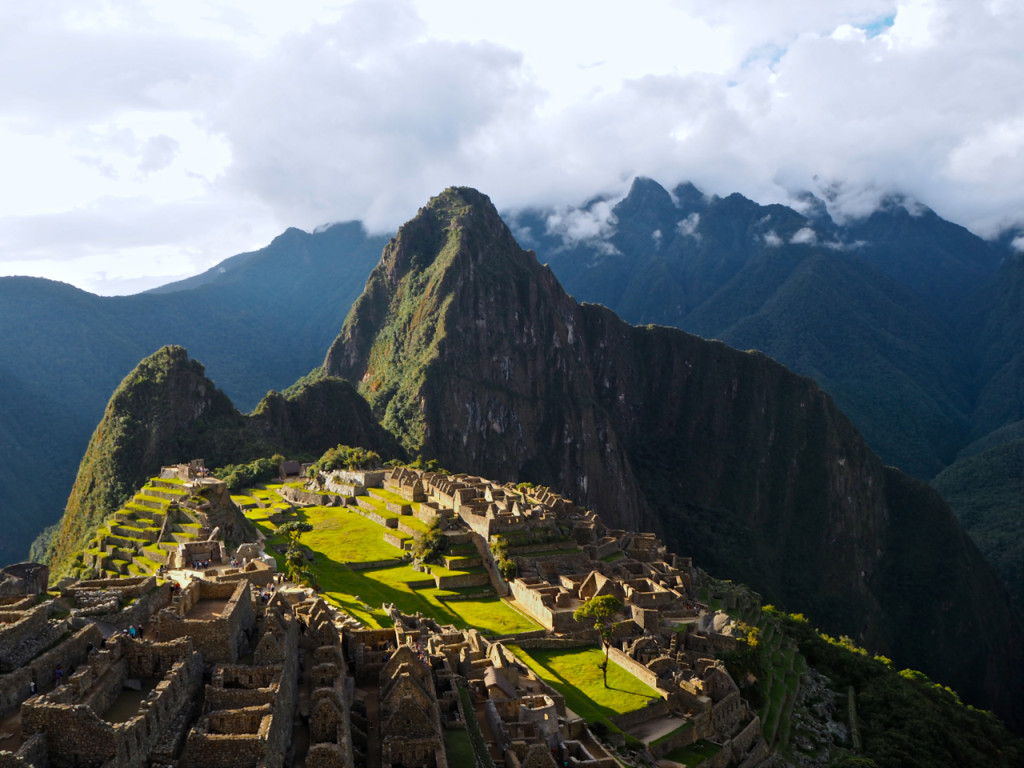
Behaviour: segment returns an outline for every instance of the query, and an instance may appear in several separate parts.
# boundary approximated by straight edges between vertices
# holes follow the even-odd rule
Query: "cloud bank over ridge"
[[[463,0],[416,4],[408,0],[357,0],[337,6],[307,0],[289,6],[231,1],[174,5],[107,0],[49,1],[0,7],[0,60],[20,76],[0,82],[0,149],[9,182],[0,194],[0,272],[47,275],[102,292],[119,292],[193,273],[229,255],[264,244],[284,228],[359,218],[378,231],[394,228],[445,185],[468,183],[488,193],[500,207],[577,204],[597,192],[620,196],[636,174],[670,185],[689,179],[707,193],[740,192],[760,202],[793,202],[803,190],[827,197],[836,215],[865,215],[888,193],[906,195],[986,237],[1024,221],[1024,59],[1019,54],[1024,8],[1013,2],[841,0],[830,4],[792,0],[767,6],[754,0],[650,2],[639,10],[614,3],[496,3],[485,11]]]

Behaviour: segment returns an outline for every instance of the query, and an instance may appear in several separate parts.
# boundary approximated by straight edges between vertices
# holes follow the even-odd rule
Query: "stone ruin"
[[[334,473],[316,479],[315,496],[344,496],[343,504],[380,486],[408,501],[393,512],[440,520],[448,540],[476,553],[461,558],[486,574],[486,583],[545,628],[502,640],[385,606],[393,626],[386,629],[354,628],[354,621],[308,590],[274,590],[273,569],[262,559],[259,545],[247,546],[244,567],[221,566],[177,584],[150,576],[62,583],[59,602],[26,590],[24,596],[0,597],[0,718],[17,719],[18,732],[0,740],[0,768],[171,766],[178,768],[281,768],[300,761],[311,768],[345,768],[364,765],[447,768],[446,731],[461,730],[506,768],[571,765],[575,768],[615,768],[616,757],[566,705],[563,697],[508,648],[593,646],[599,641],[593,628],[572,618],[575,610],[598,595],[614,595],[623,605],[612,629],[609,661],[650,686],[658,695],[646,708],[612,717],[616,726],[643,744],[653,760],[702,738],[721,746],[714,765],[754,766],[769,753],[758,722],[717,655],[736,646],[739,629],[727,614],[712,611],[697,597],[703,577],[688,558],[672,555],[654,535],[610,529],[596,516],[544,488],[499,485],[468,475],[448,476],[401,468],[385,473]],[[499,574],[492,548],[500,543],[520,574],[508,581]],[[203,479],[200,463],[174,469],[194,481]],[[186,554],[221,541],[210,538],[189,543]]]

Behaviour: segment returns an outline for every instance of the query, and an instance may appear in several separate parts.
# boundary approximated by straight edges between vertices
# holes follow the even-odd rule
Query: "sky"
[[[794,201],[806,191],[828,198],[835,217],[864,216],[888,193],[909,197],[986,238],[1024,224],[1024,7],[1018,0],[646,0],[640,3],[564,0],[350,0],[36,0],[0,3],[0,169],[0,273],[48,277],[103,295],[132,293],[202,271],[234,254],[262,247],[289,226],[310,230],[331,222],[360,219],[374,232],[393,231],[433,195],[453,184],[475,186],[502,208],[577,205],[597,194],[621,195],[638,174],[670,186],[689,180],[707,194],[741,193],[761,203]]]

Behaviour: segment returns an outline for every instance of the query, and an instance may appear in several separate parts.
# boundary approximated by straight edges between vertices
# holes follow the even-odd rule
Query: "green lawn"
[[[313,551],[315,558],[311,567],[326,598],[368,626],[377,627],[391,625],[382,608],[383,603],[393,603],[404,613],[422,612],[444,624],[453,624],[460,628],[474,627],[491,635],[504,635],[540,629],[539,625],[497,597],[486,587],[473,588],[470,593],[490,592],[489,596],[448,601],[445,597],[460,596],[460,590],[438,590],[431,575],[415,571],[409,564],[382,568],[354,570],[345,563],[365,563],[402,558],[403,552],[382,539],[385,532],[404,538],[409,537],[393,529],[387,529],[346,508],[315,506],[297,509],[295,519],[313,524],[313,531],[303,534],[299,542]],[[245,510],[245,516],[265,534],[267,550],[276,556],[279,568],[284,568],[283,557],[274,552],[275,546],[285,544],[285,538],[272,534],[276,527],[267,517],[273,510],[253,508]],[[441,574],[453,573],[439,566],[433,566]],[[266,491],[255,489],[253,495],[263,495]]]
[[[382,539],[384,532],[391,531],[344,507],[308,507],[297,510],[297,519],[311,524],[315,530],[302,535],[301,542],[316,553],[336,562],[370,562],[401,558],[402,552]]]
[[[528,651],[512,646],[513,652],[539,676],[551,685],[565,697],[567,706],[589,722],[602,721],[614,728],[609,718],[614,715],[633,711],[646,705],[650,700],[660,698],[656,691],[611,661],[608,666],[608,688],[604,688],[600,666],[604,660],[603,650],[596,648],[552,649],[532,649]]]
[[[418,502],[412,502],[406,499],[399,494],[387,489],[379,488],[373,488],[374,495],[384,500],[410,506],[414,511],[418,509],[420,505]]]
[[[689,746],[673,750],[666,754],[665,758],[674,762],[687,766],[695,766],[708,759],[718,753],[723,748],[708,742],[701,740]]]
[[[387,626],[389,623],[382,609],[383,602],[394,603],[402,612],[411,614],[418,611],[444,624],[453,624],[459,628],[474,627],[485,633],[503,635],[539,629],[540,626],[495,596],[446,601],[444,597],[458,594],[452,591],[437,589],[425,574],[415,571],[408,565],[396,567],[355,571],[337,562],[318,560],[313,567],[325,597],[369,626]]]
[[[470,735],[466,730],[451,729],[444,732],[446,751],[449,766],[470,766],[476,763],[476,755]]]

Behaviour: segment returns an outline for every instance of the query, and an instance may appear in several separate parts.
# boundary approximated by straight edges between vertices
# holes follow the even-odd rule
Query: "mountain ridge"
[[[998,658],[1014,678],[1022,681],[1022,626],[996,579],[935,492],[881,464],[823,389],[761,354],[744,353],[670,328],[629,326],[605,307],[576,304],[532,253],[521,250],[487,198],[474,190],[450,189],[435,198],[391,241],[325,360],[324,371],[356,381],[382,423],[399,436],[407,450],[487,476],[545,483],[627,529],[654,526],[675,545],[684,541],[704,562],[716,562],[715,547],[727,542],[732,551],[717,556],[722,568],[790,608],[798,604],[829,629],[854,634],[867,644],[905,658],[921,652],[930,662],[926,671],[951,681],[971,699],[1002,696],[997,708],[1019,718],[1002,689],[1005,679],[979,653]],[[947,532],[942,563],[901,540],[920,524]],[[900,583],[910,581],[929,602],[915,609],[928,629],[918,631],[898,617],[908,609]],[[438,315],[430,333],[406,335],[409,318]],[[959,571],[956,585],[931,578],[945,568]],[[633,504],[606,490],[609,482],[641,500]],[[984,639],[970,629],[984,624],[1005,629]],[[933,636],[936,624],[949,625],[941,641]],[[971,672],[954,669],[965,658],[972,659]],[[951,626],[943,612],[952,611],[961,618]],[[781,534],[787,546],[771,546]]]

